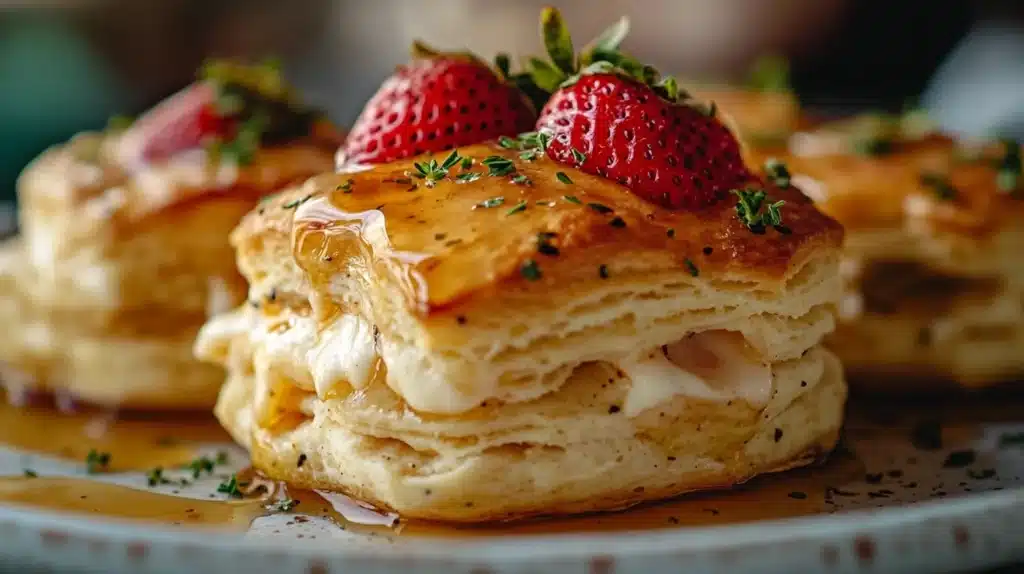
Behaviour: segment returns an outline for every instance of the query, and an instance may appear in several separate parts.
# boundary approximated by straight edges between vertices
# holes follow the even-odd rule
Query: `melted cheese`
[[[343,315],[334,321],[320,333],[316,344],[306,352],[306,363],[309,367],[317,394],[321,398],[326,397],[341,382],[346,382],[356,389],[366,387],[372,378],[373,368],[378,358],[373,328],[369,323],[354,315]]]
[[[773,376],[770,364],[753,356],[740,337],[724,331],[709,331],[685,338],[678,342],[618,363],[619,368],[631,379],[631,385],[624,404],[624,413],[628,416],[635,416],[676,396],[723,401],[740,398],[754,405],[765,405],[771,395]]]
[[[356,315],[341,315],[320,330],[313,318],[289,313],[276,317],[260,316],[256,311],[244,307],[214,318],[201,329],[195,345],[195,353],[199,358],[223,363],[227,356],[230,341],[243,336],[253,348],[254,361],[263,369],[276,371],[303,387],[311,387],[321,399],[328,397],[341,385],[350,385],[355,388],[362,388],[370,383],[378,357],[373,326]]]
[[[252,347],[257,370],[289,378],[299,387],[315,391],[320,400],[331,397],[343,386],[359,389],[367,386],[375,375],[377,362],[383,358],[387,368],[389,385],[412,405],[426,403],[443,406],[458,403],[465,398],[460,391],[451,387],[440,373],[424,372],[420,363],[382,340],[378,343],[373,325],[358,316],[347,314],[339,316],[321,329],[312,317],[288,313],[275,317],[258,316],[254,310],[243,308],[211,320],[201,331],[196,346],[198,357],[221,361],[227,353],[225,340],[246,336]],[[756,354],[737,333],[723,331],[710,331],[687,337],[675,343],[625,359],[613,361],[632,382],[622,409],[630,418],[677,396],[716,401],[743,400],[754,406],[765,406],[772,396],[775,380],[772,365]]]

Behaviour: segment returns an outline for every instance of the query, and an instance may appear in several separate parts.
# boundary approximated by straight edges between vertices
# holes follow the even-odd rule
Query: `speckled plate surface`
[[[285,510],[266,499],[273,486],[237,500],[217,489],[245,466],[244,454],[182,423],[135,422],[128,424],[87,414],[60,420],[44,413],[0,411],[0,475],[0,555],[3,565],[35,565],[58,571],[134,572],[415,573],[490,574],[717,572],[916,572],[969,571],[1024,559],[1024,400],[999,397],[981,401],[952,400],[921,405],[865,403],[853,404],[842,449],[825,465],[757,480],[734,491],[704,494],[617,514],[458,530],[401,521],[396,528],[364,527],[338,517],[367,521],[337,499],[303,495],[298,506]],[[140,452],[169,462],[186,452],[210,460],[212,468],[181,468],[169,465],[160,475],[118,468],[140,460]],[[92,444],[112,446],[110,466],[88,475],[80,453]],[[142,424],[181,434],[182,441],[171,442],[157,432],[141,432]],[[129,442],[103,442],[117,433],[133,437]],[[28,437],[15,429],[37,424],[37,432]],[[29,447],[46,443],[48,455]],[[61,443],[77,435],[78,443]]]

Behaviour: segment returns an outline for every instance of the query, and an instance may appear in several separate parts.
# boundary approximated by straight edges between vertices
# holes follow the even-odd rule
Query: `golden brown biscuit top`
[[[118,133],[83,133],[64,144],[51,148],[34,161],[20,176],[18,188],[19,199],[32,211],[61,212],[89,221],[110,220],[123,223],[137,222],[151,214],[225,192],[238,196],[240,200],[251,202],[288,184],[331,169],[339,138],[333,127],[323,123],[309,136],[282,145],[263,147],[257,151],[251,162],[241,165],[228,161],[219,161],[200,149],[183,151],[167,159],[136,166],[127,165],[120,160],[119,147],[122,142]]]
[[[896,141],[891,153],[872,155],[858,155],[837,144],[835,133],[801,134],[801,146],[781,155],[764,151],[761,155],[773,155],[785,161],[799,186],[826,212],[851,229],[899,226],[915,221],[921,221],[939,229],[967,235],[983,236],[1010,225],[1019,225],[1024,212],[1024,197],[999,188],[997,162],[1003,146],[995,145],[974,159],[966,160],[954,139],[938,134],[931,134],[912,141]]]
[[[842,236],[841,226],[821,213],[797,189],[766,188],[771,201],[783,200],[784,233],[770,227],[764,234],[756,234],[737,218],[734,196],[702,211],[671,211],[643,200],[619,184],[547,160],[526,161],[493,143],[461,148],[458,153],[475,161],[471,168],[453,167],[449,176],[430,186],[409,174],[417,172],[413,161],[402,161],[357,173],[324,175],[311,180],[305,187],[284,193],[249,214],[232,237],[236,246],[267,241],[265,236],[291,236],[296,260],[316,284],[353,269],[386,269],[398,281],[409,307],[428,314],[499,287],[541,293],[574,282],[599,279],[626,270],[677,270],[692,274],[730,274],[732,278],[775,281],[817,249],[838,249]],[[480,161],[492,155],[511,160],[517,169],[512,175],[490,176]],[[471,171],[482,175],[474,181],[461,182],[457,176]]]

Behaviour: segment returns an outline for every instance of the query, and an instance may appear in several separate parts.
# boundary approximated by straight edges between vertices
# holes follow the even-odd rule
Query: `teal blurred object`
[[[118,94],[123,93],[114,74],[77,30],[57,16],[43,13],[28,12],[0,15],[0,201],[11,200],[17,175],[27,162],[49,145],[66,139],[75,132],[104,125],[106,117],[123,105]]]

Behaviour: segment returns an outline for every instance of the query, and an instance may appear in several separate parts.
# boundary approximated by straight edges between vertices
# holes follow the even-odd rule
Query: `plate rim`
[[[495,561],[501,563],[601,556],[628,557],[653,557],[683,554],[727,552],[765,544],[828,542],[859,536],[879,537],[908,526],[933,526],[933,520],[949,521],[968,529],[977,520],[992,520],[995,514],[1024,530],[1024,486],[1006,489],[874,509],[862,509],[774,520],[763,520],[727,525],[669,528],[654,531],[634,530],[610,533],[528,534],[506,537],[457,539],[440,536],[417,536],[397,544],[381,545],[347,545],[335,539],[319,538],[315,540],[220,531],[215,528],[195,527],[171,527],[143,520],[94,518],[81,514],[36,509],[15,505],[0,505],[0,531],[32,529],[42,536],[75,537],[128,544],[171,545],[205,550],[254,553],[258,555],[367,559],[382,563],[396,560]],[[1009,551],[1024,558],[1024,537],[1018,537]],[[524,556],[523,547],[529,547],[530,553]]]

